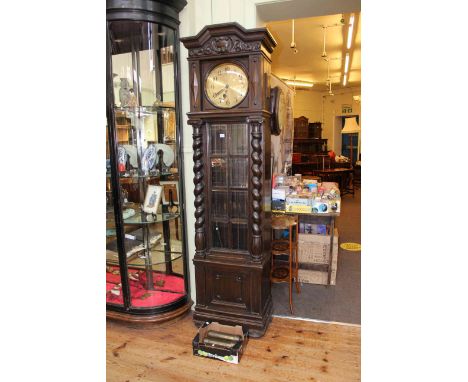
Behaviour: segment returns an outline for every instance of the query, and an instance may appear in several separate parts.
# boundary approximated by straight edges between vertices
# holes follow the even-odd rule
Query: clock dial
[[[205,85],[205,92],[208,98],[213,105],[220,108],[231,108],[240,104],[247,94],[248,88],[248,79],[246,74],[240,66],[230,63],[221,64],[213,68],[208,74]]]

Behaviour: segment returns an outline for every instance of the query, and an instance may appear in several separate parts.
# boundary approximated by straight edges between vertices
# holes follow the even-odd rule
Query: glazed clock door
[[[209,124],[209,160],[211,170],[209,176],[211,195],[210,247],[214,250],[226,250],[244,252],[248,251],[248,181],[249,168],[248,145],[248,127],[246,123],[228,123],[224,124]]]

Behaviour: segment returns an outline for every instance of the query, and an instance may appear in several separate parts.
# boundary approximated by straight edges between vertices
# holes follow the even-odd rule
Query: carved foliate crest
[[[236,22],[232,23],[219,24],[206,26],[195,36],[182,38],[180,40],[188,50],[189,58],[194,58],[227,54],[262,52],[267,55],[272,53],[273,49],[276,45],[276,42],[272,36],[266,28],[246,29]]]
[[[260,51],[261,43],[257,41],[258,42],[246,42],[242,41],[236,36],[222,36],[220,37],[214,37],[209,40],[203,44],[202,48],[192,49],[189,52],[189,57],[198,57],[208,55],[218,54],[233,53],[240,53],[256,51]]]

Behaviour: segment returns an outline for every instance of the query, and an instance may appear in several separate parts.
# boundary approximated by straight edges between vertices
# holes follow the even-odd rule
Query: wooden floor
[[[259,339],[250,339],[239,364],[235,365],[215,360],[193,356],[191,342],[197,331],[189,315],[180,321],[162,327],[142,328],[129,327],[115,322],[107,321],[107,381],[117,382],[144,381],[218,381],[222,382],[239,381],[295,381],[336,381],[351,382],[360,380],[360,327],[318,323],[274,317],[265,336]]]

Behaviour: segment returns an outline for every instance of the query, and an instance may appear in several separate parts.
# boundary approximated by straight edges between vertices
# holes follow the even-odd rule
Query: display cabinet
[[[107,74],[106,191],[106,292],[107,314],[110,318],[144,322],[161,322],[175,318],[187,312],[191,306],[186,255],[183,185],[182,140],[179,105],[180,105],[178,51],[178,12],[186,5],[185,1],[161,1],[136,2],[118,1],[107,1]]]
[[[325,161],[328,156],[327,139],[322,139],[321,134],[322,130],[320,122],[309,123],[307,117],[303,116],[294,119],[294,130],[293,153],[292,173],[294,174],[299,173],[305,175],[313,175],[317,169],[329,168],[329,161]]]

